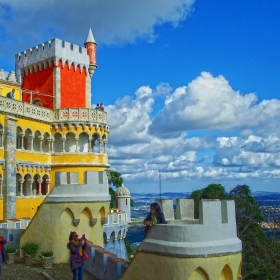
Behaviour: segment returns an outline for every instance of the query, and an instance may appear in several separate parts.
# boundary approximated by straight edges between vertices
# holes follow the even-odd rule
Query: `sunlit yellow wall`
[[[34,120],[30,120],[21,118],[18,118],[17,125],[18,126],[19,126],[24,130],[28,129],[29,127],[33,133],[37,131],[38,129],[43,135],[45,132],[49,132],[50,134],[50,124],[42,123]]]
[[[20,219],[21,218],[28,218],[26,217],[32,218],[35,214],[38,208],[41,204],[43,202],[44,198],[26,198],[22,197],[24,198],[17,198],[16,201],[16,218]]]
[[[106,155],[98,155],[90,153],[64,153],[66,154],[62,154],[52,155],[52,164],[55,165],[66,165],[70,164],[73,166],[89,164],[90,165],[94,164],[95,165],[102,164],[100,165],[107,164],[108,164],[108,156]]]
[[[22,236],[20,241],[21,245],[27,241],[36,241],[40,243],[40,251],[46,251],[53,250],[55,255],[54,263],[65,263],[69,262],[69,251],[66,246],[70,231],[76,231],[79,235],[86,234],[87,239],[94,241],[95,244],[103,246],[103,230],[101,222],[101,218],[105,218],[105,213],[108,213],[109,202],[74,203],[68,203],[42,204],[28,227]],[[90,218],[97,218],[97,223],[93,226],[90,225]],[[77,227],[76,227],[73,222],[74,219],[81,219]],[[52,239],[47,237],[52,236]]]
[[[79,172],[79,183],[84,184],[84,171],[101,171],[109,167],[108,162],[108,155],[104,154],[84,153],[78,153],[52,154],[26,150],[20,150],[19,148],[16,152],[16,161],[19,162],[35,164],[36,168],[23,165],[17,166],[17,171],[23,178],[27,173],[31,175],[32,179],[37,173],[41,178],[46,174],[51,181],[49,187],[49,192],[55,186],[55,172]],[[91,135],[97,132],[101,137],[105,134],[108,139],[108,132],[102,129],[98,128],[98,131],[94,126],[90,129],[87,125],[84,129],[80,124],[77,128],[75,125],[58,126],[57,130],[53,127],[51,130],[50,124],[37,121],[32,119],[28,119],[17,117],[17,126],[24,130],[29,129],[34,133],[38,130],[42,136],[45,132],[49,133],[52,138],[56,132],[60,132],[63,136],[70,131],[78,136],[80,133],[85,132]],[[24,198],[17,198],[16,207],[16,218],[32,217],[35,215],[36,211],[43,201],[42,197],[32,197]],[[0,82],[0,96],[1,94],[1,85],[3,88],[3,92],[6,93],[11,91],[11,87]],[[0,219],[3,218],[3,201],[0,197]],[[0,113],[0,122],[4,128],[5,126],[5,115]],[[4,159],[5,156],[3,147],[0,147],[0,159]],[[16,99],[20,98],[18,86],[16,93]],[[51,166],[51,171],[47,171],[43,166]],[[3,178],[3,170],[0,164],[0,173]]]
[[[142,252],[137,252],[133,260],[130,264],[121,278],[121,280],[131,280],[154,279],[175,279],[198,280],[214,280],[225,279],[224,276],[228,280],[237,280],[240,275],[239,269],[241,262],[241,253],[216,257],[212,257],[182,258],[178,258],[170,256],[166,256]]]
[[[14,98],[16,100],[20,100],[20,85],[16,83],[8,82],[1,80],[0,81],[0,96],[5,96],[14,89],[15,89]]]

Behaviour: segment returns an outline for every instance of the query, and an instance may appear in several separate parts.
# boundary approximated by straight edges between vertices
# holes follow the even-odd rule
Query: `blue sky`
[[[216,0],[132,1],[124,0],[114,1],[85,1],[78,5],[75,0],[68,1],[67,5],[62,2],[42,0],[28,3],[18,0],[11,1],[1,0],[0,5],[0,67],[8,71],[14,69],[14,54],[55,37],[82,45],[86,37],[90,21],[98,45],[97,52],[98,67],[92,79],[92,103],[105,102],[111,128],[109,143],[109,156],[112,167],[124,174],[125,185],[135,192],[151,191],[158,192],[157,169],[162,170],[162,191],[190,191],[213,182],[221,183],[228,189],[238,184],[247,184],[254,190],[279,191],[280,163],[280,137],[279,122],[280,118],[279,83],[280,74],[279,29],[280,1],[245,1],[241,2]],[[26,13],[28,17],[20,17]]]

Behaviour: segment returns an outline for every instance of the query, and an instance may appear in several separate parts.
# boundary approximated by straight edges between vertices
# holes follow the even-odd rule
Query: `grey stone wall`
[[[7,240],[7,246],[11,246],[17,248],[19,253],[20,247],[20,239],[23,234],[25,231],[25,229],[2,229],[1,227],[0,231],[0,235],[4,237],[5,240]]]
[[[107,251],[109,251],[115,254],[118,258],[122,258],[128,260],[127,252],[126,249],[124,241],[124,239],[116,240],[115,241],[111,239],[109,242],[106,242],[104,239],[104,249]]]
[[[17,118],[10,116],[6,116],[5,133],[4,145],[5,149],[5,166],[3,186],[3,217],[6,221],[6,219],[16,218],[16,126]]]

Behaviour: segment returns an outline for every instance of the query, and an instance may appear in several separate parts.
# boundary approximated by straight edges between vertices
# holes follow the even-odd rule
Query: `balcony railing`
[[[56,122],[64,122],[68,121],[73,122],[77,122],[81,121],[84,122],[88,122],[107,123],[107,113],[103,111],[89,108],[76,108],[58,109],[52,110],[34,105],[24,102],[16,100],[11,99],[6,97],[0,96],[0,113],[3,112],[10,114],[24,117],[42,121],[49,123]]]

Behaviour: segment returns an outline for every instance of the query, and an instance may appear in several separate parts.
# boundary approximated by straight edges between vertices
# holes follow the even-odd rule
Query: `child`
[[[144,234],[146,238],[147,233],[149,229],[152,225],[161,224],[165,224],[167,223],[165,219],[164,215],[161,211],[161,209],[158,203],[152,203],[150,206],[150,211],[145,219],[144,218],[143,224],[145,224],[145,227]]]
[[[1,277],[1,269],[3,265],[3,263],[6,263],[8,259],[8,255],[5,249],[4,243],[5,245],[7,242],[2,235],[1,237],[0,235],[0,279]]]

